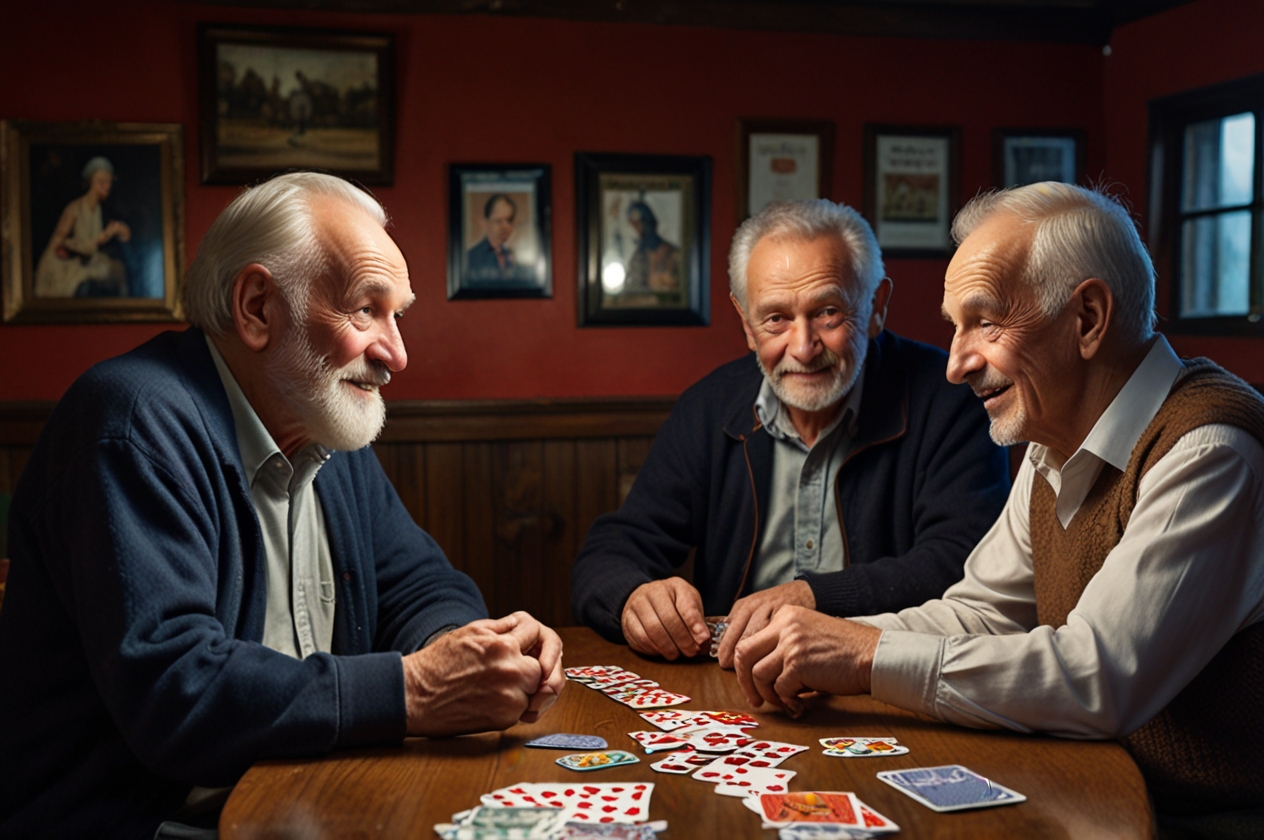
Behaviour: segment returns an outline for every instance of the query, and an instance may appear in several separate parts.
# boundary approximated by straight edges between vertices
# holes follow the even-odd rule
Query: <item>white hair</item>
[[[1103,191],[1057,182],[1046,182],[978,195],[955,216],[951,234],[958,245],[977,228],[998,213],[1008,213],[1036,227],[1021,279],[1034,293],[1043,314],[1051,319],[1063,310],[1075,289],[1087,278],[1101,279],[1111,291],[1117,307],[1117,325],[1138,343],[1151,338],[1156,321],[1154,310],[1155,271],[1149,253],[1141,241],[1135,221],[1119,200]]]
[[[340,178],[315,172],[295,172],[282,175],[242,191],[210,226],[189,269],[183,293],[184,309],[189,322],[214,335],[223,335],[233,329],[232,290],[237,275],[247,265],[258,262],[272,272],[293,315],[302,322],[305,318],[310,281],[326,273],[327,253],[317,237],[311,208],[312,199],[319,196],[330,197],[362,210],[385,228],[389,219],[380,203],[369,193]]]
[[[747,306],[747,268],[752,251],[761,240],[768,237],[810,240],[825,236],[836,236],[849,253],[854,282],[859,285],[864,301],[869,301],[885,275],[880,249],[870,224],[854,209],[841,203],[836,204],[826,199],[773,202],[741,225],[734,235],[729,256],[730,290],[744,311]]]

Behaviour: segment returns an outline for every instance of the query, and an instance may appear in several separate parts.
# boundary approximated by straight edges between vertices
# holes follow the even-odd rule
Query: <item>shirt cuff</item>
[[[936,698],[946,638],[935,635],[888,629],[884,630],[875,653],[871,675],[871,696],[878,700],[901,708],[939,718],[936,709]]]

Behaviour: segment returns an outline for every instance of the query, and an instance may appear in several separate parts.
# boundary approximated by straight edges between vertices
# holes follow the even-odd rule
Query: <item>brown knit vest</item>
[[[1264,807],[1264,623],[1258,623],[1235,635],[1192,681],[1158,715],[1122,741],[1142,771],[1157,811],[1174,815]],[[1063,530],[1056,514],[1056,496],[1046,481],[1035,479],[1029,506],[1037,614],[1039,623],[1061,628],[1087,585],[1125,532],[1143,475],[1188,431],[1213,423],[1228,424],[1247,431],[1264,445],[1264,400],[1252,387],[1205,359],[1189,360],[1159,411],[1139,439],[1123,472],[1107,464],[1067,529]],[[1237,562],[1256,562],[1256,558],[1242,557]]]

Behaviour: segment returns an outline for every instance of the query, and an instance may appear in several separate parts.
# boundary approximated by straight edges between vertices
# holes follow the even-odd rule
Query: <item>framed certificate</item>
[[[759,212],[771,201],[828,198],[831,192],[834,127],[832,122],[758,119],[738,119],[738,164],[737,217],[738,223]]]

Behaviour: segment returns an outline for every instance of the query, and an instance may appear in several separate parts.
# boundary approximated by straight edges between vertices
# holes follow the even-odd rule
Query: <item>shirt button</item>
[[[813,539],[808,539],[805,544],[807,549],[810,550],[814,549],[815,544]]]

